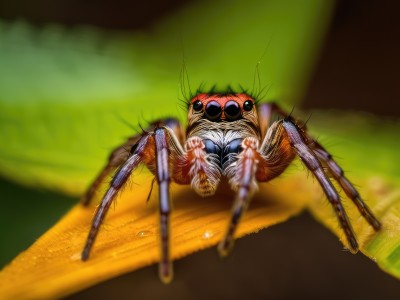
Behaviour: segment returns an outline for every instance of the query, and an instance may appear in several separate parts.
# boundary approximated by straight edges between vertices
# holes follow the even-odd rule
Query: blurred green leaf
[[[103,32],[93,28],[68,29],[54,25],[39,29],[34,28],[25,23],[0,23],[0,138],[0,171],[2,175],[31,186],[41,186],[75,195],[80,194],[99,168],[112,148],[134,132],[119,119],[124,119],[136,127],[139,122],[145,123],[154,119],[172,115],[184,120],[186,112],[178,109],[180,94],[179,77],[184,51],[192,90],[204,82],[209,86],[216,84],[221,87],[231,84],[252,88],[254,80],[255,64],[261,59],[260,73],[263,85],[270,87],[266,98],[286,103],[294,103],[300,99],[320,42],[328,22],[333,2],[312,0],[305,3],[293,0],[279,1],[258,1],[250,4],[239,1],[198,2],[189,6],[155,26],[151,32]]]
[[[380,118],[367,113],[355,112],[332,111],[313,111],[310,122],[310,129],[314,136],[315,136],[335,154],[337,160],[350,175],[355,178],[371,178],[378,175],[386,181],[399,185],[400,171],[398,167],[400,160],[398,153],[400,145],[400,140],[397,138],[400,127],[400,120]]]
[[[345,171],[347,176],[357,187],[362,197],[381,222],[384,227],[376,234],[371,226],[365,221],[353,204],[344,194],[342,201],[348,213],[359,242],[361,251],[373,260],[385,271],[396,277],[400,278],[400,192],[400,157],[398,153],[400,141],[397,137],[400,129],[400,120],[387,120],[369,115],[363,115],[359,113],[346,113],[334,111],[328,112],[314,112],[310,123],[310,127],[323,143],[329,145],[331,140],[335,143],[328,148]],[[321,192],[317,192],[310,203],[309,208],[312,214],[340,238],[344,244],[348,244],[331,207],[324,201]]]

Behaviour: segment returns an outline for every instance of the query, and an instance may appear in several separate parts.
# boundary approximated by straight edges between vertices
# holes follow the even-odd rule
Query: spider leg
[[[146,199],[146,202],[149,202],[153,189],[155,181],[156,181],[156,177],[155,176],[152,180],[150,188],[148,195]]]
[[[119,146],[113,150],[108,159],[107,163],[100,172],[91,184],[81,199],[81,203],[85,206],[89,205],[95,194],[101,184],[113,171],[124,163],[127,159],[135,150],[136,146],[142,135],[138,134],[129,138],[125,143]],[[182,143],[183,139],[183,135],[181,126],[178,120],[172,118],[168,118],[168,119],[156,121],[150,124],[150,126],[143,133],[151,132],[158,126],[168,126],[172,131],[177,138],[178,142]]]
[[[99,230],[99,228],[116,195],[121,188],[127,180],[132,172],[138,165],[142,161],[142,157],[145,152],[148,142],[151,136],[149,133],[140,139],[134,152],[119,169],[113,178],[108,189],[96,211],[95,216],[93,220],[92,225],[87,238],[81,257],[83,261],[87,260],[89,258],[90,252],[95,240]]]
[[[172,278],[172,266],[169,253],[169,232],[170,226],[169,217],[171,209],[169,191],[170,178],[169,161],[170,157],[174,159],[183,155],[183,150],[180,143],[182,130],[177,120],[171,119],[167,120],[152,124],[155,128],[150,132],[143,131],[142,136],[132,148],[131,153],[127,159],[119,168],[111,181],[110,186],[96,211],[81,257],[82,260],[87,260],[99,230],[101,224],[115,197],[139,163],[144,163],[154,174],[159,186],[160,235],[161,239],[161,256],[159,268],[160,278],[164,283],[170,282]],[[161,127],[160,124],[166,124],[166,126]]]
[[[135,145],[140,138],[140,136],[135,136],[128,139],[126,143],[116,148],[110,155],[107,163],[95,179],[82,197],[81,202],[84,206],[88,206],[93,198],[95,193],[98,189],[102,182],[108,177],[110,173],[121,165],[125,162],[129,155],[129,151],[131,151],[133,146]]]
[[[301,134],[310,148],[317,157],[327,168],[329,172],[344,191],[349,198],[351,199],[358,209],[360,213],[375,230],[379,230],[381,228],[381,224],[366,204],[362,199],[358,192],[348,179],[346,178],[342,169],[333,159],[330,153],[321,145],[306,133],[303,126]],[[271,119],[271,115],[275,113],[293,122],[293,119],[275,103],[265,103],[260,105],[258,111],[260,118],[260,124],[263,124],[264,128],[267,128]]]
[[[261,132],[261,136],[265,136],[270,126],[272,118],[272,115],[275,113],[282,116],[286,117],[288,116],[276,103],[272,102],[270,103],[262,103],[258,106],[257,111],[259,117],[258,119],[260,126]]]
[[[258,150],[258,140],[252,137],[248,137],[243,140],[242,145],[243,150],[238,156],[237,162],[229,166],[227,172],[232,187],[237,191],[232,210],[231,219],[224,237],[218,246],[218,250],[221,256],[226,256],[234,245],[234,235],[238,224],[243,214],[247,208],[251,199],[251,197],[257,186],[255,182],[255,174],[260,157]]]
[[[350,222],[342,204],[338,193],[328,178],[323,169],[321,163],[314,152],[310,148],[304,140],[299,129],[291,119],[285,119],[280,121],[284,129],[292,147],[305,165],[313,174],[323,189],[329,201],[332,205],[338,218],[340,224],[345,234],[350,246],[350,250],[354,253],[358,251],[358,244]]]
[[[218,165],[218,159],[216,162],[217,155],[213,154],[207,154],[205,150],[205,145],[203,140],[197,136],[188,138],[184,146],[184,150],[180,156],[176,160],[176,165],[174,169],[174,181],[180,184],[191,184],[192,188],[196,191],[196,193],[204,197],[213,195],[216,191],[221,177],[221,171]]]
[[[376,231],[381,228],[381,224],[377,218],[373,214],[369,208],[362,199],[358,192],[347,178],[345,177],[344,172],[340,166],[334,161],[330,153],[328,153],[316,140],[310,139],[313,141],[310,145],[313,151],[322,163],[323,162],[327,167],[329,172],[333,177],[339,184],[343,189],[346,194],[354,203],[357,207],[360,213],[367,221]]]
[[[168,159],[169,155],[167,139],[164,128],[158,128],[154,131],[156,150],[156,177],[159,187],[159,202],[160,220],[161,242],[161,259],[159,265],[159,275],[161,280],[165,283],[169,283],[172,279],[173,275],[172,270],[172,265],[170,259],[169,245],[170,243],[169,231],[170,227],[170,221],[169,217],[171,210],[170,198],[169,193],[170,178],[169,163]]]

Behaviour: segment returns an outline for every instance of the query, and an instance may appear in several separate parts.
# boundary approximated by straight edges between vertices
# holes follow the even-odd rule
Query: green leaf
[[[156,25],[150,33],[105,32],[92,28],[67,29],[60,26],[52,26],[36,29],[24,23],[0,23],[0,138],[4,142],[0,144],[0,171],[2,175],[27,185],[62,191],[72,195],[80,195],[112,149],[134,131],[123,123],[122,118],[136,128],[139,122],[144,123],[164,116],[176,116],[184,121],[186,112],[179,109],[179,77],[184,51],[192,91],[203,82],[209,87],[215,84],[221,87],[231,84],[252,88],[256,63],[261,59],[260,72],[262,84],[270,88],[265,100],[272,99],[286,103],[294,103],[300,99],[319,45],[329,19],[332,1],[309,1],[305,4],[295,0],[277,1],[266,1],[258,0],[250,5],[241,1],[212,1],[193,4]]]
[[[382,223],[383,227],[377,234],[362,217],[351,201],[344,196],[342,198],[359,241],[361,251],[376,262],[382,269],[396,277],[400,278],[400,221],[400,159],[398,152],[400,141],[397,137],[400,129],[400,121],[387,120],[369,115],[364,115],[353,113],[340,113],[340,120],[332,116],[338,116],[340,112],[314,112],[310,128],[317,128],[316,132],[320,133],[320,141],[335,141],[335,145],[327,148],[337,157],[336,159],[346,172],[346,176],[358,187],[361,195],[374,213]],[[321,194],[317,192],[310,203],[309,208],[313,215],[333,232],[346,244],[346,240],[331,207],[321,200]]]

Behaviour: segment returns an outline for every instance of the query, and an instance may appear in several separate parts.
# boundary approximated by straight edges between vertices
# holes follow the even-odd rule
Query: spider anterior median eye
[[[235,120],[239,118],[241,114],[241,110],[239,104],[236,102],[232,100],[230,100],[225,104],[224,111],[226,117],[231,120]]]
[[[205,112],[206,118],[212,121],[216,120],[220,117],[222,113],[222,109],[219,103],[215,101],[211,101],[206,105]]]
[[[203,107],[203,103],[199,100],[196,100],[193,104],[193,109],[196,111],[201,111]]]
[[[246,111],[251,111],[253,107],[254,104],[253,101],[249,100],[246,100],[243,105],[243,109]]]

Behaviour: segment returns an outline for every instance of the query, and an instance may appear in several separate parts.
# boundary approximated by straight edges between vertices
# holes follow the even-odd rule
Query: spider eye
[[[206,106],[205,110],[205,114],[208,120],[209,119],[210,121],[214,121],[218,119],[221,115],[222,111],[221,107],[218,102],[214,101],[210,101]]]
[[[253,101],[249,100],[246,100],[243,105],[243,109],[246,111],[251,111],[253,107],[254,104]]]
[[[226,117],[231,120],[235,120],[238,119],[241,114],[241,110],[239,104],[236,102],[232,100],[230,100],[225,104],[224,111]]]
[[[193,104],[193,109],[198,112],[199,111],[201,111],[203,107],[203,103],[199,100],[196,100]]]

